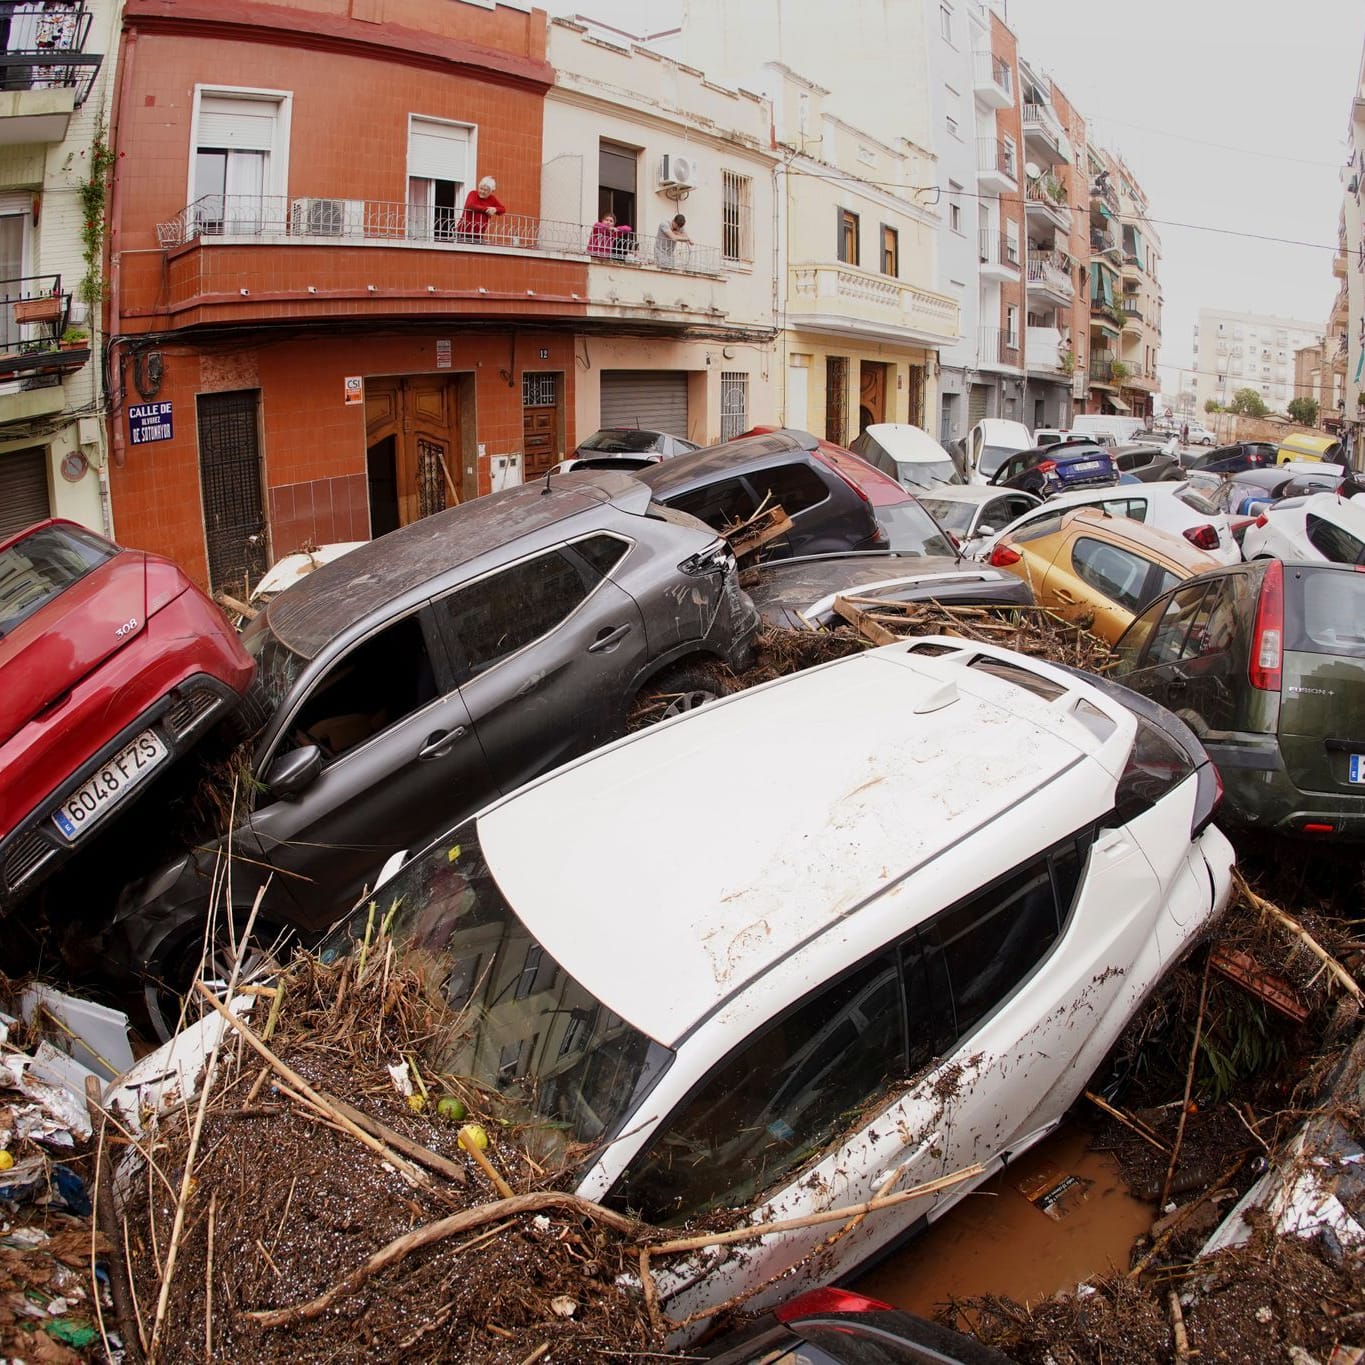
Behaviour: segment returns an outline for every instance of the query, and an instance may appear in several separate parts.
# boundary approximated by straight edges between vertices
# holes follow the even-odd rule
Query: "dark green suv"
[[[1220,822],[1313,837],[1334,835],[1365,841],[1365,571],[1348,566],[1263,560],[1204,572],[1161,596],[1136,618],[1119,641],[1116,680],[1166,706],[1194,729],[1218,768],[1226,792]]]

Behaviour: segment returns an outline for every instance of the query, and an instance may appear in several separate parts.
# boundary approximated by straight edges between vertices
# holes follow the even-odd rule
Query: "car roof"
[[[1143,552],[1150,557],[1160,557],[1183,568],[1191,575],[1217,564],[1209,555],[1199,550],[1183,538],[1127,517],[1113,517],[1096,508],[1082,506],[1064,515],[1059,531],[1036,538],[1035,544],[1056,536],[1089,535],[1123,544]]]
[[[1123,485],[1065,490],[1052,495],[1039,507],[1024,515],[1034,515],[1049,508],[1079,506],[1086,506],[1109,499],[1134,496],[1175,497],[1188,486],[1185,482],[1167,481],[1143,484],[1140,480],[1136,485]]]
[[[262,613],[274,634],[297,653],[313,659],[329,642],[371,614],[428,582],[440,579],[496,550],[508,561],[519,555],[518,543],[558,523],[612,504],[623,512],[644,513],[650,496],[634,475],[610,470],[559,474],[473,500],[416,521],[376,539],[319,568],[271,602]]]
[[[894,478],[855,453],[827,442],[820,442],[810,453],[813,458],[833,468],[863,491],[874,506],[898,505],[913,500],[913,496]]]
[[[867,426],[863,431],[886,452],[889,457],[899,463],[947,462],[952,458],[941,444],[920,427],[906,423],[880,423]]]
[[[669,1047],[741,989],[827,932],[838,932],[841,960],[864,925],[878,923],[877,895],[1012,811],[1025,812],[1030,849],[1074,830],[1088,801],[1057,800],[1053,782],[1064,774],[1091,794],[1099,814],[1131,745],[1133,723],[1124,708],[1074,676],[1002,650],[946,638],[902,642],[776,680],[622,740],[517,791],[478,816],[479,839],[494,876],[518,916],[561,966],[609,1008]],[[1059,682],[1066,694],[1051,701],[964,661],[985,654]],[[973,841],[972,863],[1017,860],[1014,836]],[[1102,742],[1071,713],[1082,697],[1115,720],[1115,730]],[[618,832],[636,826],[641,812],[684,837],[623,840]],[[830,715],[839,716],[838,743],[802,742],[826,729]],[[717,754],[743,754],[743,761],[717,767]],[[603,857],[616,893],[604,895]],[[922,915],[942,908],[925,898]],[[793,983],[795,995],[816,983]]]
[[[772,432],[743,437],[673,457],[647,470],[639,471],[637,477],[663,498],[709,483],[720,476],[739,474],[774,463],[774,457],[797,452],[811,453],[819,447],[816,438],[808,433],[784,428]]]

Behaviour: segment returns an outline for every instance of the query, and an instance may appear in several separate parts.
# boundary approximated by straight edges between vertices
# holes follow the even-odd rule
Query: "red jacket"
[[[457,231],[461,236],[483,237],[492,215],[502,216],[506,213],[505,206],[492,194],[483,198],[476,189],[470,191],[466,198],[463,210],[457,225]]]

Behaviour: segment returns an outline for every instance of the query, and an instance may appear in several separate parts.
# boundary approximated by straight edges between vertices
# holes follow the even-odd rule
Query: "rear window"
[[[1309,512],[1306,517],[1306,536],[1310,543],[1330,561],[1343,564],[1354,565],[1365,563],[1365,542],[1333,522]]]
[[[1290,636],[1289,647],[1296,651],[1336,654],[1365,659],[1365,575],[1324,569],[1319,571],[1308,570],[1286,575],[1287,593],[1298,597],[1298,611],[1286,612]]]
[[[762,501],[766,496],[768,506],[779,502],[788,516],[793,516],[826,500],[829,496],[829,489],[817,474],[804,464],[786,464],[770,469],[749,474],[747,478]]]
[[[580,443],[578,449],[603,452],[635,452],[656,451],[661,448],[660,434],[654,431],[621,429],[599,431]]]
[[[1215,505],[1191,489],[1187,488],[1180,491],[1177,496],[1180,501],[1201,515],[1216,515],[1219,510]]]
[[[6,634],[95,568],[116,555],[117,547],[75,525],[54,525],[36,531],[0,552],[0,635]]]
[[[911,498],[902,503],[881,505],[874,508],[877,520],[887,534],[889,550],[899,553],[918,556],[939,556],[954,557],[956,553],[951,543],[920,504]]]

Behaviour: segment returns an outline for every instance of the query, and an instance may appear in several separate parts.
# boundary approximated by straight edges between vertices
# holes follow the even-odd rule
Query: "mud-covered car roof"
[[[765,468],[773,462],[773,457],[792,452],[813,452],[819,447],[816,438],[807,433],[786,428],[749,436],[672,457],[638,473],[638,477],[652,488],[656,496],[665,498],[726,474],[740,474],[755,468]]]
[[[628,473],[608,471],[557,474],[477,499],[418,520],[368,543],[312,573],[270,603],[261,617],[279,639],[304,657],[314,658],[329,641],[358,621],[433,579],[439,578],[499,549],[510,559],[522,553],[519,543],[555,524],[612,503],[622,511],[643,514],[649,502],[648,490]]]

